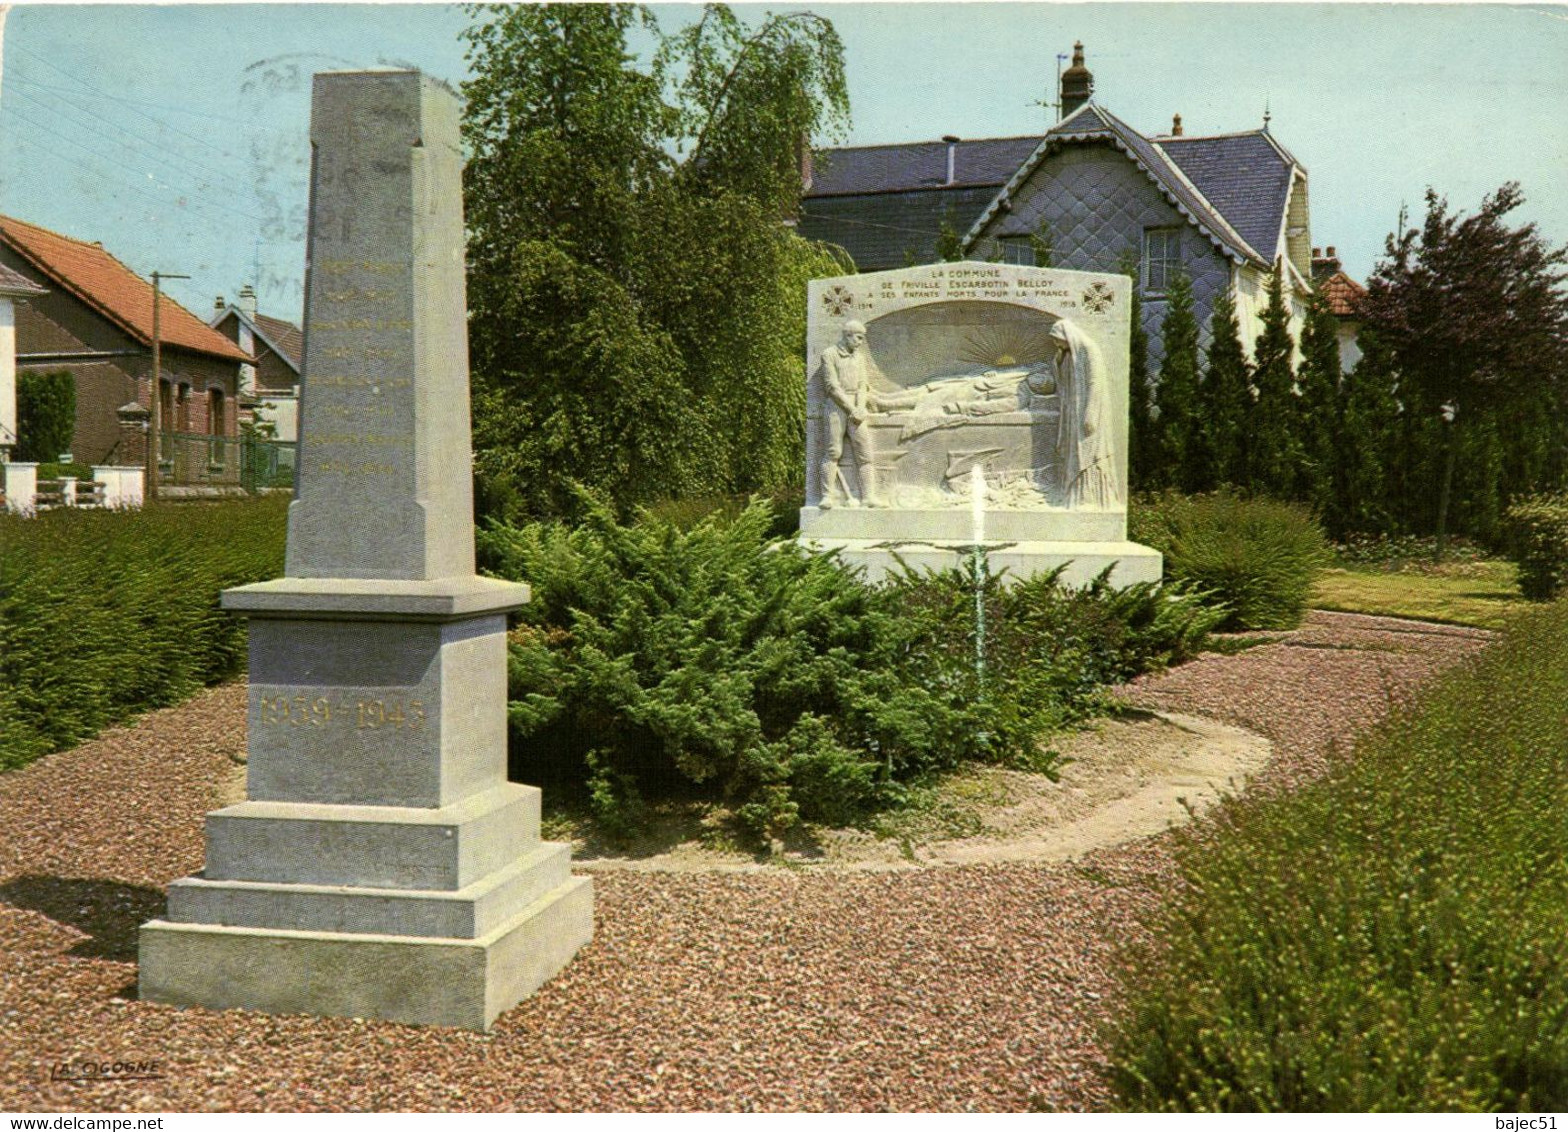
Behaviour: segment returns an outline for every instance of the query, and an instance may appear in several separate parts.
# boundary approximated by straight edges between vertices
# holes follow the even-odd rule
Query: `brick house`
[[[1337,323],[1337,336],[1342,372],[1350,372],[1363,355],[1357,343],[1359,325],[1358,304],[1366,292],[1365,288],[1343,271],[1334,246],[1329,246],[1324,254],[1314,247],[1312,254],[1313,282],[1320,288]]]
[[[1244,346],[1250,353],[1266,298],[1266,281],[1275,262],[1283,265],[1294,336],[1298,343],[1312,274],[1307,172],[1267,128],[1205,137],[1184,135],[1178,114],[1168,135],[1144,136],[1092,100],[1093,81],[1079,44],[1061,83],[1062,120],[1039,136],[826,150],[814,161],[798,224],[800,235],[842,245],[863,271],[934,261],[942,229],[956,230],[958,248],[966,258],[1033,264],[1041,247],[1049,246],[1051,265],[1074,270],[1112,271],[1136,263],[1152,366],[1159,363],[1168,280],[1178,268],[1192,281],[1201,345],[1206,350],[1214,299],[1227,290],[1236,303]]]
[[[255,358],[255,363],[241,366],[241,401],[254,406],[255,421],[273,425],[276,440],[290,442],[297,440],[299,396],[303,353],[303,331],[293,323],[258,313],[255,291],[248,285],[243,287],[232,305],[221,296],[216,297],[214,314],[209,325]]]
[[[18,373],[69,370],[76,381],[77,413],[71,453],[80,463],[136,465],[145,459],[145,433],[141,426],[151,402],[152,286],[97,244],[84,242],[8,217],[0,216],[0,265],[48,293],[32,297],[16,313],[16,365]],[[254,359],[165,294],[160,300],[161,367],[160,412],[163,431],[207,437],[237,436],[240,368]],[[176,479],[200,481],[209,477],[202,461],[216,474],[223,461],[221,444],[205,448],[207,458],[175,470]]]

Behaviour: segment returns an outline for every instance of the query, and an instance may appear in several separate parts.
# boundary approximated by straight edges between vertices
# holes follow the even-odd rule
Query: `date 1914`
[[[264,726],[319,727],[352,725],[356,730],[375,730],[384,728],[418,730],[424,725],[426,718],[425,703],[419,700],[374,699],[335,700],[331,698],[281,695],[276,697],[262,696],[259,700],[259,721]]]

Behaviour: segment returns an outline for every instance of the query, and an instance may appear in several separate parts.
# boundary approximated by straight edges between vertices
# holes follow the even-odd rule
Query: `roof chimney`
[[[1326,252],[1327,258],[1333,259],[1337,259],[1336,247],[1331,245],[1327,247]]]
[[[224,296],[221,294],[215,297],[214,306],[214,310],[215,314],[220,314],[226,311],[227,305]]]
[[[1060,97],[1060,111],[1063,120],[1089,101],[1093,91],[1093,76],[1085,66],[1083,43],[1075,42],[1071,66],[1061,74]]]
[[[946,144],[946,167],[945,184],[950,185],[955,184],[956,156],[956,147],[961,139],[955,135],[944,135],[942,139]]]
[[[245,284],[240,289],[235,306],[249,318],[253,321],[257,313],[257,298],[253,288],[250,284]]]
[[[1176,137],[1183,136],[1182,118],[1180,114],[1176,112],[1173,116],[1171,136]]]

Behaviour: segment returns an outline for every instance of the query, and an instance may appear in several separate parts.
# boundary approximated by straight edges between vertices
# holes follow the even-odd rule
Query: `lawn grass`
[[[1511,563],[1482,559],[1437,564],[1428,562],[1417,568],[1393,569],[1343,564],[1323,571],[1313,589],[1312,606],[1317,609],[1410,618],[1494,629],[1502,628],[1509,618],[1526,605],[1516,585],[1516,567]]]

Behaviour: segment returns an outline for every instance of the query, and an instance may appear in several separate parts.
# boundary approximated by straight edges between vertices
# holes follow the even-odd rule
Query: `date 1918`
[[[419,730],[427,719],[425,705],[421,700],[377,699],[334,700],[326,697],[284,696],[261,696],[260,701],[260,723],[265,726],[319,727],[351,725],[357,730],[373,730],[385,728]]]

